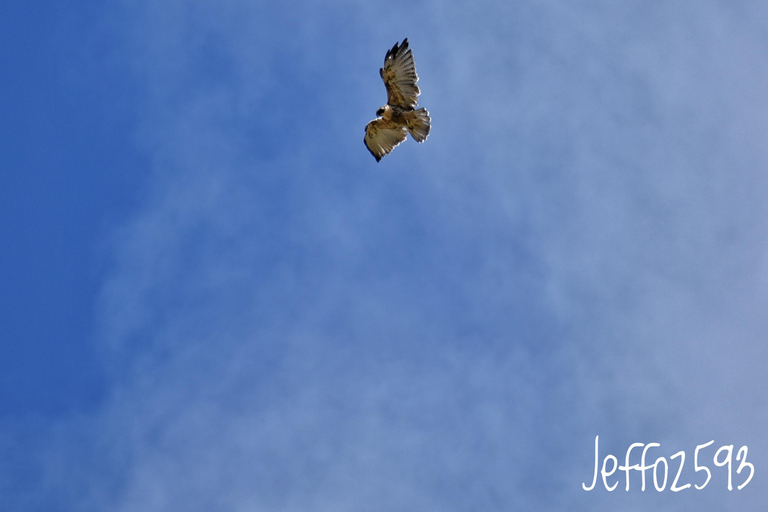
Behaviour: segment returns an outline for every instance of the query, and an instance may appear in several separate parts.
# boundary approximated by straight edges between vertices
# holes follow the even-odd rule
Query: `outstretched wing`
[[[375,158],[377,162],[384,156],[388,154],[398,145],[405,140],[408,132],[406,127],[381,118],[377,118],[366,125],[364,141],[366,146]]]
[[[384,67],[379,70],[387,90],[388,98],[387,103],[392,106],[399,106],[407,109],[412,108],[417,104],[417,99],[420,91],[417,85],[418,78],[415,68],[413,57],[406,38],[401,45],[397,43],[386,53]]]

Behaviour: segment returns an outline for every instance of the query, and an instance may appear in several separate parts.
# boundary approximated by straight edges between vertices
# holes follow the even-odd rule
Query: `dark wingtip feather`
[[[374,153],[368,145],[367,138],[368,137],[364,137],[364,143],[366,147],[376,160],[378,163],[381,159],[381,157]]]
[[[387,53],[385,57],[385,60],[389,58],[390,57],[395,57],[399,48],[399,43],[396,42],[391,49],[387,51]]]
[[[386,52],[385,60],[389,58],[389,57],[396,58],[398,54],[403,52],[408,49],[408,40],[409,39],[405,38],[402,43],[396,42],[391,49]]]

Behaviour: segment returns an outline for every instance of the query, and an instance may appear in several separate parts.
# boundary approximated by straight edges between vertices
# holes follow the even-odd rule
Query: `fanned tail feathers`
[[[427,138],[430,132],[431,126],[431,120],[428,111],[423,107],[412,112],[407,125],[410,135],[418,142],[424,142]]]

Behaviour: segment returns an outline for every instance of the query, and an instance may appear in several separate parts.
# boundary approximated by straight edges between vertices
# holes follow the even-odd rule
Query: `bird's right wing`
[[[388,154],[398,145],[405,140],[408,132],[406,126],[400,126],[392,122],[382,118],[378,118],[368,123],[366,127],[364,141],[366,146],[375,158],[377,162],[384,156]]]

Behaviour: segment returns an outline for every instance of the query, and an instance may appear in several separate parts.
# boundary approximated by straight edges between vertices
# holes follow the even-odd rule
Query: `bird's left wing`
[[[366,146],[375,158],[377,162],[384,156],[388,154],[398,145],[405,140],[408,132],[406,127],[381,118],[377,118],[366,125],[364,141]]]
[[[415,68],[412,52],[409,47],[407,37],[401,45],[397,43],[386,53],[384,67],[379,70],[387,90],[388,98],[387,103],[392,106],[398,106],[408,109],[413,108],[417,103],[420,92],[417,82],[418,78]]]

